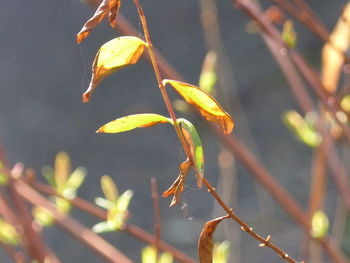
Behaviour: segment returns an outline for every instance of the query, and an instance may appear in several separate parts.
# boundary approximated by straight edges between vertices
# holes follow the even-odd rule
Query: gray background
[[[158,178],[160,191],[164,191],[172,182],[178,173],[177,165],[185,159],[172,127],[166,125],[114,135],[95,135],[95,130],[104,123],[124,115],[143,112],[167,113],[149,64],[142,60],[136,65],[120,71],[103,81],[88,104],[81,103],[81,96],[90,78],[90,69],[93,58],[100,45],[117,35],[105,22],[93,31],[86,41],[80,46],[74,43],[75,35],[93,12],[88,6],[76,0],[64,1],[22,1],[14,0],[0,2],[0,77],[1,81],[0,110],[0,138],[11,164],[19,161],[39,171],[44,164],[52,164],[56,153],[65,149],[73,159],[73,167],[82,166],[88,168],[88,178],[79,191],[81,197],[91,201],[101,194],[99,185],[100,175],[107,174],[113,176],[120,190],[132,189],[135,193],[130,206],[131,217],[130,222],[138,225],[148,231],[153,232],[153,216],[149,182],[152,175]],[[228,51],[228,58],[233,67],[235,83],[242,106],[232,105],[234,97],[226,98],[230,105],[232,117],[244,110],[260,157],[279,182],[304,206],[309,195],[310,161],[312,150],[296,141],[281,123],[281,114],[284,110],[297,107],[279,70],[259,36],[248,34],[245,30],[248,19],[231,5],[230,1],[217,1],[223,41]],[[184,1],[157,0],[142,2],[149,24],[154,44],[190,83],[197,83],[206,50],[199,14],[199,5],[197,1]],[[241,166],[237,164],[237,192],[232,202],[238,203],[237,213],[262,234],[271,234],[276,242],[291,255],[299,258],[303,236],[300,230],[274,201],[267,197]],[[196,258],[196,242],[203,223],[213,217],[213,200],[206,191],[196,189],[194,177],[191,173],[183,198],[182,207],[168,208],[170,200],[160,199],[163,227],[162,238]],[[103,262],[56,227],[44,230],[45,238],[63,262]],[[217,153],[221,149],[217,138],[211,134],[204,122],[189,114],[189,118],[197,126],[204,145],[206,157],[206,177],[216,185],[218,177]],[[267,249],[258,248],[256,242],[243,234],[241,238],[241,247],[233,250],[232,257],[237,259],[240,250],[241,257],[240,262],[281,262],[279,258]],[[297,23],[298,48],[313,64],[320,65],[321,42]],[[315,0],[308,1],[330,30],[335,23],[346,0],[329,1]],[[144,244],[122,233],[112,233],[102,235],[136,262],[140,262],[139,250]],[[140,32],[141,26],[132,1],[123,1],[121,11]],[[333,186],[330,182],[326,212],[333,215],[335,203]],[[94,218],[74,211],[73,215],[90,227],[97,222]],[[221,227],[216,236],[219,241],[225,238]],[[244,138],[248,137],[238,127],[236,134]],[[1,262],[10,262],[6,258],[0,251]],[[236,225],[229,223],[229,229],[237,229]],[[214,212],[215,216],[223,215],[221,210]],[[236,119],[236,125],[240,128],[240,121]],[[253,141],[245,141],[251,146]],[[264,0],[264,5],[271,2]]]

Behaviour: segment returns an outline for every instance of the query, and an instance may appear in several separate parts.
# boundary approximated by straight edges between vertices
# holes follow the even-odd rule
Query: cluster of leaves
[[[83,182],[86,176],[86,171],[83,167],[79,167],[72,172],[71,171],[71,163],[70,158],[68,154],[64,152],[59,152],[56,156],[54,168],[45,165],[42,169],[42,173],[45,178],[50,186],[59,194],[63,196],[64,198],[53,196],[49,198],[55,206],[60,213],[68,214],[70,211],[72,206],[69,200],[76,197],[77,191]],[[44,208],[40,207],[34,207],[33,211],[33,215],[37,222],[43,226],[50,226],[54,224],[54,219],[50,212]]]

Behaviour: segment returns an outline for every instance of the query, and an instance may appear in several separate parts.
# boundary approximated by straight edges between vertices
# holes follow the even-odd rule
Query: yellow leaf
[[[331,93],[335,92],[337,88],[342,66],[344,62],[344,56],[342,53],[347,51],[349,47],[350,43],[350,28],[348,22],[350,19],[350,3],[348,3],[344,9],[342,14],[339,19],[333,31],[330,36],[330,40],[324,47],[322,51],[322,72],[321,76],[323,85],[324,85],[325,89]]]
[[[96,132],[99,133],[117,133],[126,131],[142,127],[147,127],[155,125],[159,123],[166,123],[171,122],[169,119],[163,116],[157,114],[145,113],[144,114],[140,114],[130,115],[125,117],[119,118],[106,124],[99,128]]]
[[[231,216],[227,215],[212,220],[207,222],[204,226],[201,233],[200,234],[198,246],[199,257],[200,263],[212,263],[213,251],[213,237],[212,237],[215,230],[218,225],[222,220],[230,217]]]
[[[329,221],[327,216],[323,211],[319,210],[314,213],[312,217],[311,231],[311,235],[316,238],[321,238],[325,236],[327,234],[329,226]]]
[[[106,175],[105,175],[101,177],[101,187],[104,194],[107,200],[112,202],[116,202],[119,196],[117,187],[114,182],[112,178]]]
[[[115,21],[116,15],[118,12],[120,5],[120,0],[103,0],[92,17],[86,22],[81,30],[77,35],[76,38],[77,43],[79,44],[90,34],[91,30],[95,27],[103,20],[105,16],[109,13],[109,21],[112,27],[115,27]]]
[[[60,194],[62,190],[63,190],[66,185],[67,180],[71,170],[71,164],[69,156],[66,152],[60,152],[56,155],[55,164],[55,180],[57,189],[56,189]]]
[[[162,84],[166,85],[168,83],[189,103],[193,105],[198,108],[200,112],[206,120],[218,123],[221,127],[224,133],[227,134],[231,133],[234,126],[234,123],[230,115],[224,111],[220,105],[211,95],[197,87],[190,84],[184,83],[179,81],[164,79]]]
[[[292,20],[288,19],[283,25],[282,38],[286,43],[289,48],[294,48],[296,45],[297,39],[297,35],[294,29],[294,25]]]
[[[102,45],[97,54],[93,63],[92,68],[92,76],[89,87],[83,95],[83,102],[88,102],[92,93],[96,88],[100,81],[117,70],[127,65],[134,64],[138,61],[144,50],[146,43],[137,37],[127,36],[122,37],[116,38]]]

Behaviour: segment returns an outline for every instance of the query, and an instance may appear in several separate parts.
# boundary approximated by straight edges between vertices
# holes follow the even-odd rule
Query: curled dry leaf
[[[189,146],[193,160],[193,166],[194,164],[196,170],[197,184],[199,188],[201,188],[204,174],[204,156],[203,149],[200,137],[199,136],[196,129],[192,123],[185,119],[179,118],[178,122],[187,144]]]
[[[162,84],[166,85],[168,83],[189,103],[195,106],[200,112],[206,120],[218,123],[222,129],[225,134],[229,134],[233,129],[234,123],[230,115],[224,111],[220,105],[211,95],[197,87],[193,85],[174,80],[164,79]]]
[[[134,64],[138,61],[144,50],[146,43],[142,40],[136,37],[128,36],[124,36],[111,40],[100,47],[99,51],[98,51],[92,66],[92,77],[88,88],[83,95],[83,102],[88,102],[90,99],[92,93],[96,88],[100,81],[101,81],[106,77],[121,68],[127,65]]]
[[[174,182],[167,190],[163,192],[162,197],[165,198],[169,197],[170,195],[174,195],[172,200],[169,206],[171,207],[179,203],[181,197],[180,196],[181,194],[184,190],[184,182],[190,169],[191,169],[192,165],[191,161],[188,159],[180,165],[180,172],[177,178]]]
[[[117,14],[120,7],[120,0],[103,0],[92,17],[86,22],[76,37],[76,42],[79,44],[85,40],[90,33],[92,29],[98,25],[104,18],[109,12],[109,21],[112,27],[115,27],[115,23],[116,14]]]
[[[99,133],[117,133],[126,131],[131,130],[137,128],[145,127],[149,127],[160,123],[166,123],[171,122],[169,119],[161,115],[149,113],[142,113],[144,114],[140,114],[130,115],[125,117],[119,118],[106,124],[99,128],[96,132]]]
[[[333,93],[335,92],[337,88],[342,66],[344,62],[344,56],[343,52],[346,52],[349,47],[350,43],[350,29],[348,21],[350,20],[350,4],[349,2],[343,10],[343,13],[339,19],[332,33],[331,33],[329,42],[325,45],[322,51],[322,72],[321,76],[323,85],[328,92]]]
[[[198,246],[198,250],[200,263],[212,263],[213,251],[213,234],[216,229],[218,225],[222,220],[231,217],[228,215],[224,215],[226,216],[219,217],[215,219],[208,221],[204,226],[201,233],[200,234]]]

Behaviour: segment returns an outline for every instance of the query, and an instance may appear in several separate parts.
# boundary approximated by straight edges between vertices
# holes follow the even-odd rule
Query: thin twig
[[[151,180],[151,196],[153,201],[154,217],[154,225],[155,235],[156,239],[155,240],[154,245],[156,249],[156,262],[158,262],[159,254],[159,245],[161,238],[161,220],[159,202],[159,196],[158,192],[157,179],[154,177],[152,177]]]

